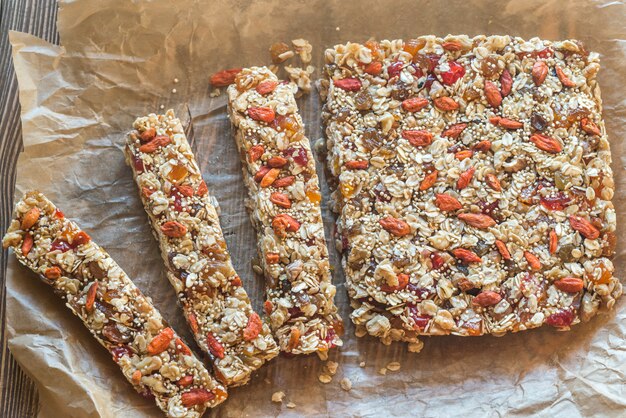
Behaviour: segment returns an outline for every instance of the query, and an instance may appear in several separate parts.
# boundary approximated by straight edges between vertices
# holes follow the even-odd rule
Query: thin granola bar
[[[269,69],[261,66],[242,70],[228,90],[230,119],[235,129],[235,139],[242,156],[244,181],[249,191],[249,205],[252,222],[258,232],[258,249],[266,279],[266,295],[265,309],[281,350],[296,354],[318,352],[325,353],[328,349],[342,344],[338,334],[342,333],[343,325],[333,300],[337,289],[332,284],[320,208],[321,195],[318,178],[308,139],[304,135],[303,124],[297,108],[292,84],[281,83]]]
[[[177,294],[198,345],[210,355],[218,378],[231,387],[248,383],[251,373],[278,354],[278,348],[268,327],[254,311],[241,280],[233,268],[219,222],[216,206],[212,201],[180,122],[171,110],[164,115],[151,115],[137,119],[134,124],[135,129],[127,136],[126,158],[133,171],[143,204],[149,218],[167,268],[167,275]]]
[[[60,210],[40,192],[33,191],[26,194],[16,205],[13,220],[2,242],[4,248],[12,247],[18,260],[40,276],[79,318],[99,342],[110,352],[126,378],[141,395],[154,398],[158,406],[170,417],[201,417],[207,407],[213,407],[225,400],[227,395],[224,387],[214,379],[156,309],[108,254],[72,221],[68,220]]]
[[[328,166],[334,177],[334,209],[339,212],[337,242],[341,251],[358,334],[370,333],[388,343],[394,340],[414,341],[418,334],[466,336],[520,331],[547,324],[563,330],[596,314],[600,308],[610,309],[623,291],[609,259],[615,248],[615,212],[611,201],[614,189],[609,145],[601,116],[601,98],[595,75],[599,69],[598,54],[587,52],[579,41],[550,42],[535,38],[528,41],[507,36],[449,36],[444,39],[427,36],[416,39],[342,44],[326,51],[325,79],[321,82],[328,151]]]

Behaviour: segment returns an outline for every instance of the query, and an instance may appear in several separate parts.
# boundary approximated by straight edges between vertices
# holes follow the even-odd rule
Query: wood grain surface
[[[8,39],[8,30],[15,30],[29,33],[53,43],[59,42],[56,26],[57,6],[55,0],[0,0],[0,235],[4,234],[9,222],[12,210],[17,158],[22,149],[19,99],[17,91],[17,82],[14,72],[11,55],[11,49]],[[7,347],[5,335],[5,284],[7,260],[7,250],[0,253],[0,311],[2,327],[0,357],[0,417],[7,418],[20,417],[35,417],[39,408],[37,392],[31,380],[23,372],[14,360]]]

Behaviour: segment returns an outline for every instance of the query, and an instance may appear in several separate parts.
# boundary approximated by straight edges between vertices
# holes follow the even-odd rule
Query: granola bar
[[[294,85],[280,82],[269,69],[261,66],[242,70],[228,90],[230,118],[235,130],[235,139],[242,157],[244,181],[249,191],[249,206],[252,222],[258,233],[258,249],[266,280],[266,296],[265,309],[281,350],[295,354],[305,354],[315,352],[326,353],[328,349],[342,344],[339,336],[342,332],[343,325],[334,302],[336,290],[332,283],[320,207],[321,197],[318,178],[308,139],[304,135],[303,125],[294,96]]]
[[[610,150],[601,115],[601,99],[596,77],[599,67],[598,53],[588,52],[579,41],[550,42],[534,38],[528,41],[507,36],[449,36],[444,39],[428,36],[415,39],[341,44],[325,52],[325,78],[322,82],[329,168],[334,178],[333,205],[339,213],[337,242],[341,252],[358,335],[370,334],[389,344],[393,339],[414,342],[417,335],[462,335],[503,334],[548,325],[564,330],[593,316],[601,309],[610,309],[623,291],[610,259],[615,247],[615,211],[611,201],[614,190]]]
[[[207,407],[213,407],[225,400],[227,396],[225,388],[214,379],[156,309],[108,254],[72,221],[68,220],[60,210],[40,192],[33,191],[26,194],[16,205],[13,220],[2,242],[4,248],[11,247],[19,261],[34,272],[66,302],[66,306],[80,319],[97,340],[110,352],[126,378],[141,395],[154,398],[157,404],[169,417],[201,417]]]
[[[161,249],[161,253],[167,268],[167,277],[176,291],[189,325],[199,346],[210,355],[217,377],[231,387],[248,383],[251,373],[278,354],[278,348],[268,327],[254,311],[241,280],[233,268],[220,225],[216,208],[217,202],[212,201],[180,122],[171,110],[164,115],[151,115],[137,119],[134,124],[135,129],[127,136],[126,158],[132,168],[142,201]]]

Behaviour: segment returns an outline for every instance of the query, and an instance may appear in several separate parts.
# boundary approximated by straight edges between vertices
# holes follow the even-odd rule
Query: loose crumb
[[[346,377],[345,376],[342,380],[341,378],[340,384],[341,388],[346,391],[350,391],[352,387],[352,383],[350,379]]]
[[[332,377],[330,375],[326,374],[320,374],[318,378],[320,382],[326,384],[331,382],[332,381]]]
[[[359,364],[359,367],[364,368],[366,366],[366,362],[365,361],[361,361]]]
[[[172,93],[177,93],[177,89],[173,88],[175,89],[172,89]]]
[[[218,96],[222,93],[221,92],[219,88],[215,88],[210,92],[209,96],[213,98]]]
[[[166,107],[163,105],[164,104],[160,105],[160,109],[164,109]]]
[[[328,361],[326,365],[326,369],[327,369],[329,374],[334,376],[336,374],[338,367],[338,363],[333,361]]]
[[[317,351],[317,354],[320,360],[325,361],[328,359],[328,351]],[[258,274],[262,274],[262,272]]]
[[[421,340],[417,340],[419,341],[409,343],[408,346],[408,351],[412,353],[420,353],[424,346],[424,344]]]
[[[277,391],[272,394],[272,399],[271,397],[272,402],[278,403],[282,403],[285,396],[285,393],[282,391]]]
[[[386,368],[382,368],[379,370],[379,374],[384,375],[386,375],[387,371],[387,369]]]
[[[399,362],[391,362],[385,367],[390,371],[396,371],[400,370],[401,366]]]
[[[296,404],[292,402],[290,402],[286,404],[287,408],[288,408],[292,409],[296,407]]]
[[[178,83],[179,81],[179,79],[178,78],[174,78],[173,82],[174,80],[174,83]]]
[[[311,62],[312,56],[312,46],[307,40],[301,39],[295,39],[291,41],[296,53],[300,56],[302,63],[307,64]]]

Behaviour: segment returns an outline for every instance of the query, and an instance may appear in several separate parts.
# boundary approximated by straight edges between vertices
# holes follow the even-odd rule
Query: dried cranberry
[[[301,166],[306,166],[308,163],[308,158],[306,150],[304,148],[300,148],[296,149],[296,148],[291,147],[284,151],[284,154],[292,157],[295,163]]]
[[[142,396],[142,397],[149,400],[153,400],[155,399],[155,395],[147,389],[144,390],[138,393]]]
[[[565,327],[569,326],[574,321],[575,315],[573,311],[569,310],[564,310],[558,312],[551,315],[546,319],[546,323],[554,327]]]
[[[303,315],[303,313],[299,307],[291,307],[293,308],[288,308],[288,312],[290,316],[290,318],[295,318],[299,317]]]
[[[388,66],[387,71],[388,69],[389,78],[391,78],[399,75],[403,68],[404,64],[400,61],[396,61]]]
[[[325,336],[324,340],[329,346],[329,348],[331,348],[335,347],[335,343],[333,342],[335,338],[336,334],[334,330],[334,329],[331,328],[327,330],[326,337]]]
[[[424,330],[430,321],[431,317],[426,315],[420,315],[418,310],[414,304],[407,305],[410,317],[414,320],[414,328],[417,330]]]
[[[525,57],[540,58],[546,59],[553,55],[553,51],[549,48],[546,48],[540,51],[525,52],[521,52],[517,53],[517,55],[520,59]]]
[[[496,218],[495,213],[496,211],[499,207],[499,202],[500,201],[496,200],[494,202],[488,203],[484,201],[481,201],[479,205],[481,208],[481,212],[484,214],[489,216],[493,218]]]
[[[132,351],[129,347],[125,345],[121,345],[121,346],[112,347],[111,352],[113,356],[113,360],[117,362],[119,361],[119,359],[125,356],[131,356],[133,352]]]
[[[551,49],[550,48],[546,48],[536,53],[535,52],[535,57],[540,58],[547,58],[551,57],[553,53]]]
[[[406,288],[407,291],[414,294],[418,297],[419,300],[423,300],[427,299],[430,293],[428,289],[424,288],[412,283],[409,283]]]
[[[465,71],[464,67],[454,61],[448,63],[450,68],[448,71],[441,73],[441,78],[443,83],[447,85],[451,85],[455,83],[459,79],[465,75]]]
[[[174,200],[172,204],[173,207],[176,212],[182,212],[183,210],[181,199],[181,196],[177,193],[173,193]]]
[[[438,252],[433,252],[430,256],[433,268],[433,269],[438,270],[445,264],[445,260],[443,258]]]
[[[73,249],[72,248],[68,242],[61,240],[57,239],[51,243],[50,251],[54,251],[59,250],[64,253],[71,249]]]
[[[413,74],[413,75],[415,78],[419,78],[423,77],[424,74],[421,68],[420,68],[415,64],[411,63],[413,64],[410,64],[411,68],[412,68],[415,70]]]
[[[140,158],[134,155],[132,155],[133,164],[135,169],[138,174],[143,173],[145,169],[143,162]]]
[[[56,208],[54,213],[56,218],[58,219],[62,219],[64,218],[64,214],[60,209]]]
[[[560,192],[552,193],[546,196],[541,196],[540,200],[542,205],[546,208],[550,210],[554,210],[561,211],[565,209],[569,204],[571,200],[569,197],[562,192],[558,191]]]

